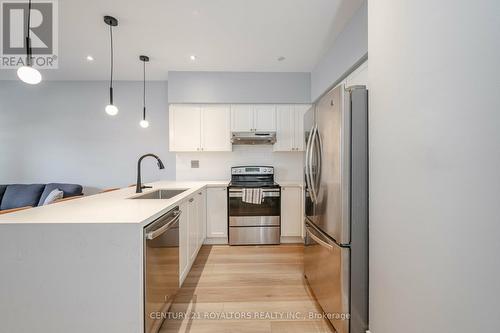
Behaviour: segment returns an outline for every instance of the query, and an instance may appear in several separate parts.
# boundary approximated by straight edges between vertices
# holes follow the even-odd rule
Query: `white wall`
[[[103,110],[108,98],[107,82],[77,82],[45,81],[37,86],[29,86],[18,81],[1,81],[0,86],[0,183],[23,183],[70,182],[84,185],[86,194],[94,193],[99,189],[118,186],[125,186],[135,182],[137,160],[140,155],[150,152],[158,154],[166,164],[166,170],[159,171],[153,161],[144,160],[143,180],[175,179],[175,155],[168,152],[168,107],[166,82],[148,82],[147,98],[149,129],[141,129],[138,124],[142,113],[142,82],[117,82],[114,89],[115,103],[120,109],[120,113],[114,118],[107,115]]]
[[[360,8],[356,12],[346,25],[342,31],[337,37],[332,47],[316,65],[311,74],[311,100],[314,101],[319,98],[322,94],[332,87],[350,73],[350,71],[361,63],[365,61],[368,50],[368,24],[367,1],[364,1]]]
[[[442,333],[497,332],[500,325],[500,285],[498,281],[500,274],[499,253],[500,217],[500,68],[497,63],[500,58],[500,2],[496,0],[458,1],[424,1],[377,0],[369,2],[370,155],[370,328],[372,333]]]
[[[310,73],[282,73],[252,72],[178,72],[174,71],[169,73],[168,97],[170,103],[309,103],[311,99],[310,94]]]
[[[230,180],[230,167],[241,165],[269,165],[275,167],[275,178],[278,182],[287,180],[294,181],[300,181],[303,177],[303,153],[299,152],[272,152],[272,147],[268,146],[233,146],[233,152],[189,153],[177,153],[176,166],[177,180]],[[199,160],[200,164],[199,169],[191,168],[191,160]]]

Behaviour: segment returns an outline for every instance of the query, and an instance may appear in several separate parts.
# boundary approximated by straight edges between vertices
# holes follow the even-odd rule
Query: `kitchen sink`
[[[186,191],[188,189],[159,189],[131,198],[134,199],[169,199],[174,197]]]

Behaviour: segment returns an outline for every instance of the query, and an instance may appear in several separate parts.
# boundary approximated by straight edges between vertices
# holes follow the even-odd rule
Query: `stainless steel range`
[[[240,166],[231,168],[231,180],[228,193],[229,211],[229,245],[238,245],[275,244],[280,244],[281,206],[281,190],[279,185],[274,182],[274,168],[269,166]]]

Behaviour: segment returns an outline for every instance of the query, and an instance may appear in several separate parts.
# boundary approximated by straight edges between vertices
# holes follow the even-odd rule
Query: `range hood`
[[[231,141],[233,145],[273,145],[276,141],[276,132],[233,132],[232,135]]]

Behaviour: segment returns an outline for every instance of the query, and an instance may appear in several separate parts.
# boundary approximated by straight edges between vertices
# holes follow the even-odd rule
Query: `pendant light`
[[[109,90],[110,102],[105,108],[106,113],[111,116],[115,116],[119,112],[118,108],[114,105],[113,100],[113,68],[114,62],[113,43],[113,39],[112,28],[118,26],[118,20],[111,16],[104,16],[104,21],[110,28],[110,56],[111,54],[110,61],[110,65],[111,69],[110,74],[110,85]]]
[[[34,85],[40,83],[42,79],[41,73],[36,69],[32,67],[32,53],[30,33],[31,11],[31,0],[29,0],[28,5],[28,15],[27,24],[26,31],[27,29],[27,34],[25,38],[26,48],[26,64],[18,68],[17,73],[19,79],[28,84]]]
[[[144,55],[142,55],[138,58],[143,62],[143,112],[142,119],[139,124],[142,128],[146,128],[149,127],[149,123],[146,119],[146,62],[149,62],[149,57]]]

